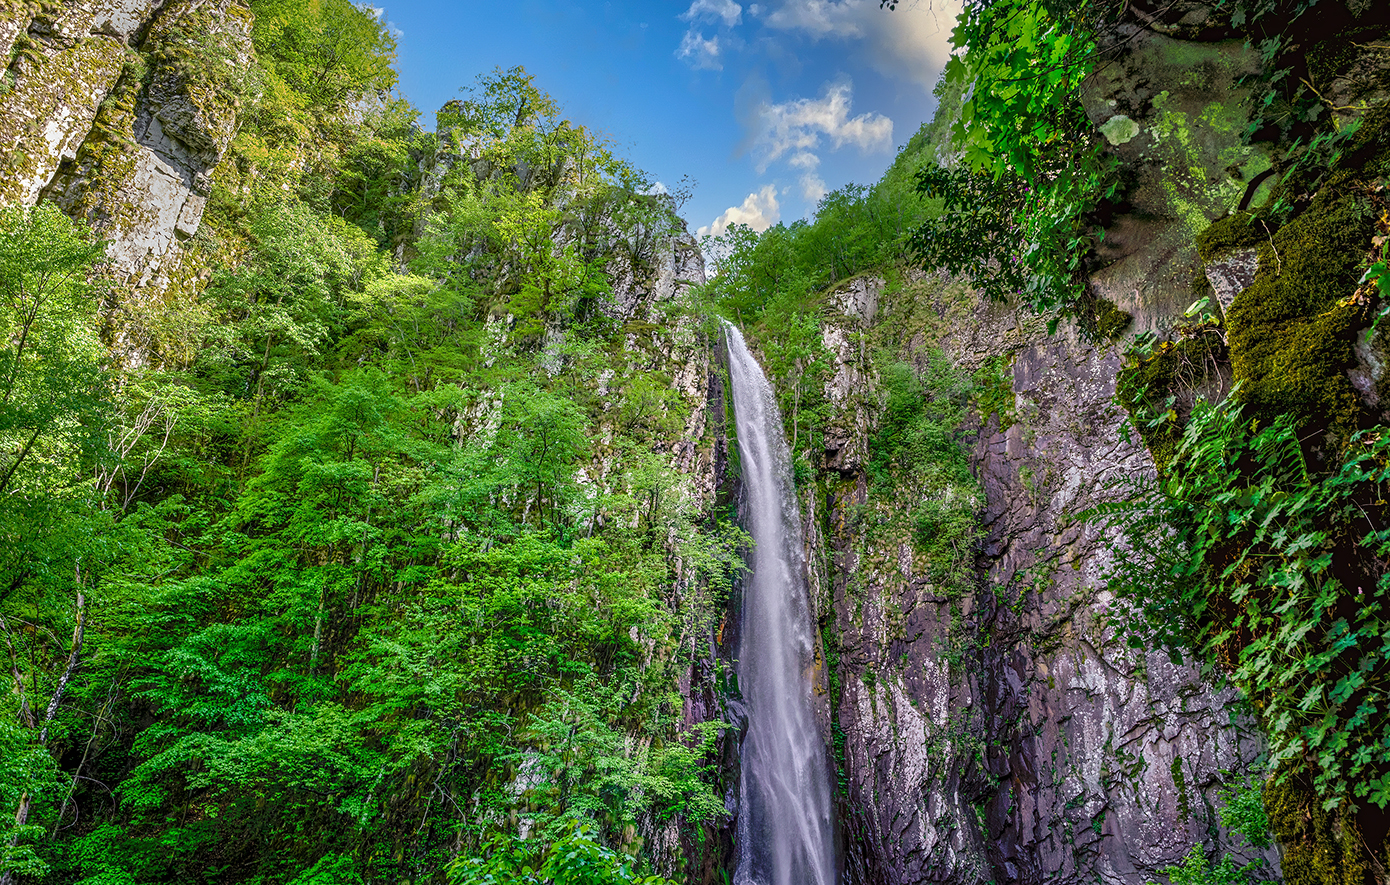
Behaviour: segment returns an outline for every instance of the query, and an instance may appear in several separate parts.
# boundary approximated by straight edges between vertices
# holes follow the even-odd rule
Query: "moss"
[[[1154,117],[1149,129],[1154,142],[1149,158],[1162,164],[1165,172],[1156,183],[1156,194],[1161,194],[1164,214],[1180,222],[1195,236],[1216,218],[1238,203],[1246,187],[1244,183],[1270,167],[1271,162],[1266,150],[1242,144],[1241,134],[1246,125],[1245,113],[1238,102],[1214,102],[1194,113],[1186,109],[1185,103],[1166,90],[1153,97]]]
[[[1323,810],[1321,798],[1299,777],[1293,774],[1271,780],[1264,790],[1264,804],[1270,820],[1271,829],[1283,848],[1282,868],[1287,885],[1362,885],[1368,876],[1360,846],[1361,840],[1355,824],[1343,813]]]
[[[1268,242],[1268,234],[1259,217],[1250,213],[1236,212],[1212,223],[1196,238],[1200,258],[1204,263],[1208,263],[1221,256],[1234,250],[1256,246]]]
[[[1215,370],[1227,357],[1219,336],[1201,328],[1197,333],[1174,342],[1160,342],[1149,355],[1133,357],[1118,376],[1116,395],[1152,456],[1159,471],[1164,471],[1175,454],[1182,439],[1186,415],[1197,395],[1216,378]]]
[[[1074,317],[1083,336],[1087,341],[1096,345],[1103,345],[1118,339],[1132,322],[1132,315],[1121,310],[1111,302],[1091,292],[1087,292],[1075,301],[1068,312]]]
[[[1121,310],[1108,300],[1101,299],[1096,308],[1095,322],[1097,335],[1105,340],[1113,340],[1119,337],[1132,322],[1132,315]]]
[[[1171,765],[1171,772],[1179,805],[1179,821],[1185,823],[1191,818],[1190,800],[1188,794],[1185,775],[1182,766],[1181,756],[1175,756]]]
[[[1350,138],[1338,161],[1338,168],[1354,173],[1364,180],[1390,177],[1390,102],[1379,106],[1365,117]]]
[[[1254,415],[1269,417],[1291,413],[1305,426],[1322,426],[1342,433],[1353,429],[1359,420],[1360,401],[1345,372],[1355,364],[1355,336],[1368,320],[1366,308],[1347,298],[1356,290],[1362,262],[1374,230],[1374,218],[1363,197],[1320,193],[1308,210],[1284,227],[1260,250],[1260,272],[1254,284],[1236,297],[1228,316],[1232,367],[1235,379],[1242,384],[1240,394]]]
[[[1013,389],[1013,372],[1010,359],[1002,354],[987,359],[973,375],[972,380],[976,388],[974,402],[982,424],[987,424],[992,416],[998,416],[999,421],[998,432],[1005,432],[1018,421],[1015,395]]]
[[[1208,299],[1210,311],[1216,313],[1220,308],[1215,291],[1206,273],[1205,268],[1200,268],[1194,275],[1190,285],[1192,303],[1196,304],[1204,298]]]
[[[27,75],[21,87],[10,95],[0,125],[0,139],[13,146],[0,157],[0,197],[13,201],[33,200],[58,166],[59,153],[46,137],[45,124],[58,121],[79,122],[72,114],[74,100],[81,96],[108,93],[122,70],[126,50],[118,42],[101,37],[80,40],[43,59],[43,63]],[[64,131],[65,138],[73,133]]]

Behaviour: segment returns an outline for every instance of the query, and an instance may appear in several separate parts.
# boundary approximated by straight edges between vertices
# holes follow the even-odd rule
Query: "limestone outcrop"
[[[10,166],[0,188],[0,198],[32,204],[43,197],[86,219],[107,242],[110,268],[117,280],[152,297],[165,290],[172,280],[198,274],[180,266],[179,244],[197,233],[211,189],[211,179],[233,136],[251,54],[249,9],[235,0],[104,0],[64,3],[27,21],[8,21],[0,37],[12,36],[14,59],[7,74],[9,88],[0,99],[0,154]]]

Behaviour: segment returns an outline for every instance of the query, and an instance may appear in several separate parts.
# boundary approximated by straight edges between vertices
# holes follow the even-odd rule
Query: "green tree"
[[[93,571],[100,570],[102,521],[87,514],[93,494],[84,472],[101,446],[100,423],[105,377],[101,361],[104,349],[95,333],[95,308],[89,277],[103,249],[56,208],[0,207],[0,453],[0,620],[13,684],[1,709],[8,714],[3,738],[13,749],[18,796],[4,796],[6,824],[0,880],[8,885],[14,872],[41,869],[37,855],[19,843],[35,831],[27,825],[36,799],[42,798],[39,759],[56,729],[55,720],[81,659],[86,621],[86,604]],[[67,627],[72,631],[70,644],[54,641]]]
[[[273,71],[314,106],[335,111],[359,96],[385,93],[395,86],[397,76],[394,68],[396,44],[383,19],[370,10],[349,0],[255,0],[252,5],[255,16],[253,39],[257,50]]]

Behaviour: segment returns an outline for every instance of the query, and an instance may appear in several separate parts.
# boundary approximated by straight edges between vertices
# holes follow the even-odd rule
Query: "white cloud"
[[[721,47],[717,36],[706,38],[694,28],[686,33],[676,54],[678,58],[685,60],[695,69],[722,70]]]
[[[847,80],[828,86],[821,99],[802,98],[778,104],[763,102],[755,110],[754,147],[760,152],[759,171],[764,172],[770,164],[789,153],[793,153],[792,164],[807,169],[814,152],[828,138],[833,149],[853,144],[863,152],[890,151],[893,144],[893,121],[885,115],[871,112],[852,117],[852,84]]]
[[[679,17],[685,21],[708,20],[722,20],[726,27],[733,27],[741,23],[743,8],[732,0],[694,0],[689,9]]]
[[[766,21],[769,26],[780,29],[804,31],[817,38],[829,36],[844,37],[854,37],[863,36],[863,31],[861,7],[867,8],[869,4],[857,3],[851,0],[784,0],[783,4],[766,17]]]
[[[932,89],[950,54],[950,32],[960,9],[961,0],[930,0],[924,3],[903,4],[895,11],[881,10],[879,0],[784,0],[763,19],[768,27],[803,34],[813,39],[865,40],[870,44],[868,55],[876,69],[889,77],[906,77],[928,90]]]
[[[800,177],[802,195],[807,202],[816,206],[829,192],[825,181],[817,174],[813,172],[808,172]]]
[[[820,158],[814,154],[804,151],[793,155],[787,162],[792,167],[803,170],[799,181],[803,198],[814,206],[829,192],[825,182],[816,171],[820,164]]]
[[[722,214],[710,225],[699,228],[697,235],[702,238],[710,234],[717,236],[722,234],[733,224],[745,224],[760,233],[780,221],[780,206],[778,200],[778,189],[773,185],[766,185],[758,192],[749,194],[741,206],[731,207]]]

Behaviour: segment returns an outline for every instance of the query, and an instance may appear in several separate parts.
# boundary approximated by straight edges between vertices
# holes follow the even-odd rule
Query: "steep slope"
[[[1373,293],[1355,279],[1374,259],[1383,175],[1384,23],[1370,6],[1351,4],[1262,59],[1223,8],[1192,4],[1134,13],[1106,33],[1098,65],[1079,90],[1078,138],[1096,144],[1114,189],[1070,235],[1092,243],[1064,319],[1030,310],[1022,287],[1003,303],[987,301],[947,274],[866,260],[841,270],[818,258],[813,243],[862,233],[838,217],[834,198],[810,227],[777,229],[752,246],[737,242],[717,281],[728,305],[757,320],[749,335],[784,372],[784,408],[802,402],[805,519],[821,528],[809,549],[825,646],[852,882],[1147,882],[1170,866],[1213,877],[1219,861],[1300,882],[1384,881],[1382,819],[1375,806],[1308,791],[1310,773],[1280,769],[1263,792],[1280,846],[1260,848],[1268,832],[1227,830],[1229,808],[1257,808],[1276,724],[1259,694],[1244,695],[1208,668],[1236,669],[1237,647],[1213,661],[1180,632],[1201,609],[1164,608],[1167,629],[1135,628],[1134,609],[1165,604],[1167,561],[1100,512],[1134,512],[1132,500],[1154,501],[1155,480],[1183,441],[1183,423],[1199,402],[1223,400],[1233,381],[1262,422],[1289,408],[1334,435],[1377,423],[1380,380]],[[1036,227],[991,219],[967,198],[913,244],[949,254],[963,239],[999,237],[960,268],[985,283],[1010,280],[1011,242],[1037,252]],[[1339,115],[1306,154],[1293,134],[1262,129],[1296,100],[1306,122]],[[932,163],[957,164],[946,133],[962,93],[946,91],[937,121],[924,133]],[[765,282],[760,306],[744,293],[776,270],[788,250],[803,278],[830,282],[821,291]],[[1268,84],[1306,62],[1337,102],[1297,84],[1288,100]],[[1267,30],[1304,11],[1281,8],[1258,26]],[[897,167],[859,206],[890,190]],[[925,178],[926,195],[941,198],[941,178]],[[930,202],[915,204],[921,218],[942,210]],[[924,164],[910,149],[898,167]],[[976,201],[994,186],[972,181]],[[788,345],[804,324],[817,332]]]
[[[717,315],[738,318],[778,393],[802,501],[811,607],[817,622],[816,722],[835,767],[844,880],[853,883],[1145,883],[1173,864],[1255,863],[1298,884],[1385,882],[1384,822],[1363,791],[1341,806],[1309,762],[1264,793],[1279,847],[1258,845],[1221,812],[1260,793],[1275,694],[1241,693],[1214,674],[1242,651],[1218,642],[1215,660],[1141,633],[1148,549],[1093,511],[1155,492],[1202,408],[1240,381],[1244,407],[1275,427],[1284,409],[1326,421],[1300,456],[1309,477],[1383,418],[1387,362],[1371,266],[1387,235],[1388,70],[1375,4],[1329,4],[1333,32],[1298,50],[1306,84],[1256,106],[1295,107],[1279,124],[1251,114],[1285,57],[1260,58],[1224,4],[1127,4],[1069,118],[1113,175],[1114,191],[1062,218],[1090,236],[1064,317],[1017,291],[1000,303],[981,294],[1002,263],[920,268],[921,227],[949,215],[932,169],[962,169],[949,132],[972,91],[948,80],[939,113],[876,186],[829,194],[814,221],[726,235],[712,279],[673,202],[516,70],[493,72],[425,129],[391,90],[393,43],[378,21],[347,0],[118,0],[0,5],[0,41],[12,49],[0,105],[4,359],[9,371],[0,416],[0,621],[10,666],[0,712],[0,877],[53,882],[487,882],[583,860],[617,883],[652,873],[711,884],[733,873],[742,700],[732,672],[740,635],[740,479]],[[1366,686],[1334,673],[1354,705],[1375,704],[1379,670]],[[1354,543],[1349,526],[1326,544],[1378,577]],[[1003,225],[986,230],[1010,249],[1036,232]],[[1155,577],[1152,610],[1176,613]]]

